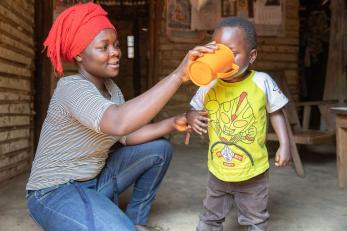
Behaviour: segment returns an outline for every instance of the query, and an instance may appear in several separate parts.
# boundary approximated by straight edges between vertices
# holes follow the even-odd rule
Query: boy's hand
[[[286,145],[282,146],[280,146],[276,153],[275,160],[275,166],[280,167],[282,167],[287,166],[290,160],[290,153],[289,148],[286,147]]]
[[[191,63],[195,61],[198,58],[202,56],[203,56],[204,53],[213,53],[219,47],[215,44],[217,43],[213,41],[203,46],[197,46],[190,50],[181,63],[175,72],[179,74],[184,82],[188,81],[189,79],[188,73],[188,69]]]
[[[269,114],[271,123],[279,139],[280,146],[276,153],[275,160],[275,166],[281,167],[285,166],[289,163],[290,157],[290,153],[289,140],[285,118],[283,111],[283,109],[275,111]]]
[[[193,131],[195,131],[197,134],[202,135],[203,133],[207,133],[208,123],[209,119],[208,118],[208,112],[206,111],[198,111],[192,110],[188,112],[187,113],[187,117],[188,123]]]

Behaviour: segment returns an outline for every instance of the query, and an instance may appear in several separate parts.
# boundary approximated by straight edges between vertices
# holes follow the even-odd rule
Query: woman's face
[[[111,29],[104,29],[96,36],[88,46],[76,59],[78,65],[90,74],[96,77],[101,78],[108,78],[117,76],[119,72],[119,67],[121,55],[121,51],[119,46],[119,42],[115,30]]]

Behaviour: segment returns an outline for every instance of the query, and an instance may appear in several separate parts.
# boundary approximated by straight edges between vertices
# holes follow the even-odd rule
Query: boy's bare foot
[[[150,229],[145,226],[139,225],[135,225],[136,229],[139,231],[152,231]]]

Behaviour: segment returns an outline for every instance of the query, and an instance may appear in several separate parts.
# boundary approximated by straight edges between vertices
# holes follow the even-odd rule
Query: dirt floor
[[[332,153],[311,153],[305,150],[301,152],[306,174],[305,178],[296,177],[294,170],[290,167],[279,169],[273,166],[273,157],[271,158],[270,181],[271,182],[269,207],[271,216],[269,230],[276,231],[347,231],[347,189],[339,189],[336,184],[336,156]],[[206,166],[206,146],[192,146],[174,145],[175,151],[173,160],[153,206],[149,222],[156,230],[171,231],[194,231],[198,220],[198,216],[205,193],[207,171]],[[41,230],[30,218],[27,213],[25,204],[24,189],[28,174],[24,174],[1,186],[0,192],[0,231],[34,231]],[[237,213],[234,209],[228,217],[223,230],[241,231],[245,229],[237,224]],[[123,206],[130,196],[130,189],[122,196]]]

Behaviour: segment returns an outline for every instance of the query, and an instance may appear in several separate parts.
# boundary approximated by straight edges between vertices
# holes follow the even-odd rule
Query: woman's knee
[[[168,140],[164,139],[160,139],[153,141],[153,148],[155,148],[155,153],[159,155],[160,155],[161,159],[166,162],[170,162],[172,157],[173,151],[172,145],[171,144]]]

